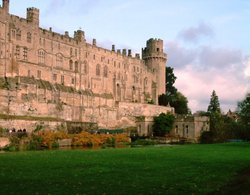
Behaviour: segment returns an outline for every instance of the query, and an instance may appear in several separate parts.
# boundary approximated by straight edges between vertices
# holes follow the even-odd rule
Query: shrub
[[[164,136],[172,130],[174,121],[175,120],[174,115],[170,114],[161,113],[159,116],[155,117],[154,118],[153,130],[154,136]]]

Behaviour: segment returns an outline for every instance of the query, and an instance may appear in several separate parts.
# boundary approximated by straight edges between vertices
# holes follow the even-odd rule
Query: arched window
[[[106,66],[104,66],[103,74],[105,78],[106,77],[107,79],[108,75],[108,67]]]
[[[100,76],[100,67],[101,69],[100,64],[97,64],[96,69],[96,76]]]
[[[29,31],[27,34],[27,42],[30,43],[32,42],[32,35]]]
[[[73,61],[71,59],[69,62],[69,69],[72,70],[73,70]]]
[[[45,51],[43,50],[39,50],[38,53],[38,63],[41,64],[45,64]]]

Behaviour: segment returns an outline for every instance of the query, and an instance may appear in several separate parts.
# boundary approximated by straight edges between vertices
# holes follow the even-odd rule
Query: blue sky
[[[44,28],[52,27],[54,31],[62,33],[69,31],[71,35],[80,28],[85,31],[85,35],[90,43],[93,38],[97,38],[97,44],[106,48],[111,49],[111,45],[115,44],[117,48],[127,48],[140,53],[142,47],[144,47],[147,39],[152,38],[160,38],[164,40],[165,51],[168,55],[168,65],[174,68],[177,77],[176,86],[184,95],[188,97],[189,105],[193,112],[200,110],[206,110],[209,103],[210,97],[212,90],[216,91],[220,101],[222,109],[226,112],[228,109],[235,110],[238,101],[243,99],[248,91],[250,93],[250,43],[249,39],[250,25],[250,1],[246,0],[158,0],[56,0],[10,0],[11,3],[10,12],[15,15],[26,17],[26,7],[35,7],[40,9],[40,25]]]

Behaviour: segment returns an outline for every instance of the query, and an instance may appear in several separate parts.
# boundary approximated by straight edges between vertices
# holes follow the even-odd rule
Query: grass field
[[[181,145],[166,147],[131,148],[117,149],[81,150],[60,150],[6,153],[0,153],[0,194],[108,194],[205,194],[226,193],[227,191],[234,194],[234,190],[240,194],[246,194],[250,193],[250,178],[246,176],[240,190],[236,186],[240,171],[250,168],[250,143],[230,143],[228,144],[202,145]]]

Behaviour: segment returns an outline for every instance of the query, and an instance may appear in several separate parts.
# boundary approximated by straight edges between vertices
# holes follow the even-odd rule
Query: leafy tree
[[[218,96],[216,94],[215,90],[213,90],[210,101],[210,103],[207,110],[209,113],[216,113],[221,114],[221,112],[219,100]]]
[[[175,112],[178,114],[188,114],[190,111],[188,107],[188,101],[186,97],[180,92],[175,88],[174,84],[177,78],[174,74],[174,69],[170,67],[166,67],[166,94],[163,94],[159,96],[159,105],[163,105],[165,106],[169,105],[175,108]]]
[[[247,94],[245,99],[238,103],[238,111],[241,121],[243,124],[248,125],[250,126],[250,93]]]
[[[154,117],[153,132],[155,137],[156,136],[164,136],[172,130],[175,118],[174,116],[175,115],[162,113],[158,116]]]

